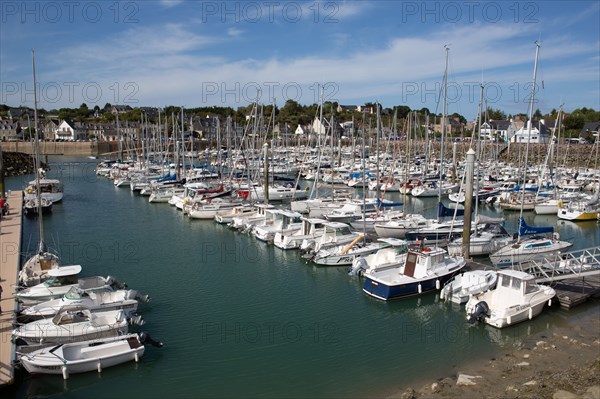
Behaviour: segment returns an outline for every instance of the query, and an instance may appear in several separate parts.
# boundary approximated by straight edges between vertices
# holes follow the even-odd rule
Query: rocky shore
[[[31,174],[35,173],[35,164],[33,156],[26,154],[18,152],[3,152],[2,154],[3,158],[4,172],[7,177],[24,175]],[[46,165],[42,163],[42,167],[45,167]]]
[[[579,320],[577,325],[557,328],[530,337],[510,350],[490,359],[462,367],[455,375],[444,377],[420,387],[410,387],[389,397],[391,399],[450,398],[535,399],[543,398],[562,399],[600,399],[600,316],[596,311],[584,321]]]

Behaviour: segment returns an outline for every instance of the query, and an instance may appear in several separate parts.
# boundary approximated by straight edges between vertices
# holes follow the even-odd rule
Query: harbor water
[[[128,363],[95,373],[74,375],[65,381],[59,376],[32,376],[23,371],[12,389],[16,397],[56,398],[158,397],[253,397],[282,398],[381,397],[456,373],[464,364],[493,356],[500,350],[527,340],[531,335],[558,326],[568,325],[600,309],[598,302],[591,302],[570,311],[561,310],[556,304],[531,321],[500,330],[485,325],[469,326],[462,307],[442,302],[436,292],[385,303],[363,294],[361,278],[347,276],[348,269],[319,267],[305,262],[298,251],[283,251],[211,221],[194,221],[169,205],[148,203],[148,199],[95,175],[93,159],[51,158],[49,177],[59,177],[66,187],[63,202],[54,205],[51,214],[44,217],[44,233],[46,244],[60,255],[62,264],[81,264],[84,276],[111,275],[152,299],[138,308],[147,324],[135,331],[145,331],[165,344],[162,348],[148,347],[140,363]],[[556,216],[537,216],[528,212],[526,221],[536,225],[554,225],[564,240],[574,241],[573,250],[600,244],[600,228],[596,222],[577,223],[557,221]],[[25,257],[35,251],[39,240],[37,220],[25,219],[22,248]],[[411,205],[432,217],[435,212],[436,199],[412,200]],[[22,189],[31,176],[7,179],[8,189]],[[516,232],[517,213],[505,213],[507,231]],[[482,206],[481,212],[493,216],[500,211]]]

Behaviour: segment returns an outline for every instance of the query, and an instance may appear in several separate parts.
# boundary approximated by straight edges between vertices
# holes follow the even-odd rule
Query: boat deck
[[[13,361],[15,357],[15,348],[11,340],[12,326],[15,320],[15,308],[16,304],[14,300],[15,288],[20,258],[22,219],[22,191],[12,191],[8,198],[10,214],[3,216],[0,225],[0,284],[2,288],[2,293],[0,303],[1,310],[0,315],[0,387],[12,384],[14,380],[14,370]]]
[[[545,276],[538,277],[536,281],[540,280],[541,283],[547,284],[556,290],[556,297],[559,302],[561,307],[567,310],[586,302],[589,298],[600,297],[600,277],[597,273],[593,274],[586,274],[585,272],[580,274],[574,273],[567,275],[555,276],[554,282]],[[494,269],[494,267],[473,261],[468,261],[465,270],[487,270]],[[577,251],[573,251],[575,254]]]

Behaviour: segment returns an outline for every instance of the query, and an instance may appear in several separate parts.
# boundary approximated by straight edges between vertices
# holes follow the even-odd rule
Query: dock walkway
[[[22,220],[22,191],[12,191],[8,198],[10,213],[2,217],[0,224],[0,284],[2,288],[2,293],[0,303],[1,310],[0,317],[0,387],[12,384],[14,380],[14,369],[13,362],[15,355],[15,348],[12,342],[11,338],[15,312],[15,305],[14,296],[20,259]]]

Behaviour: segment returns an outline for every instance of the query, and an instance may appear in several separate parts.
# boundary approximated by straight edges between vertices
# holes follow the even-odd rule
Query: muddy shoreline
[[[458,367],[456,374],[439,377],[426,383],[421,382],[386,397],[393,399],[428,398],[499,398],[506,399],[527,398],[536,399],[543,398],[566,399],[600,399],[600,301],[596,298],[583,315],[570,318],[566,325],[533,334],[510,348],[502,349],[492,358],[482,359]]]

